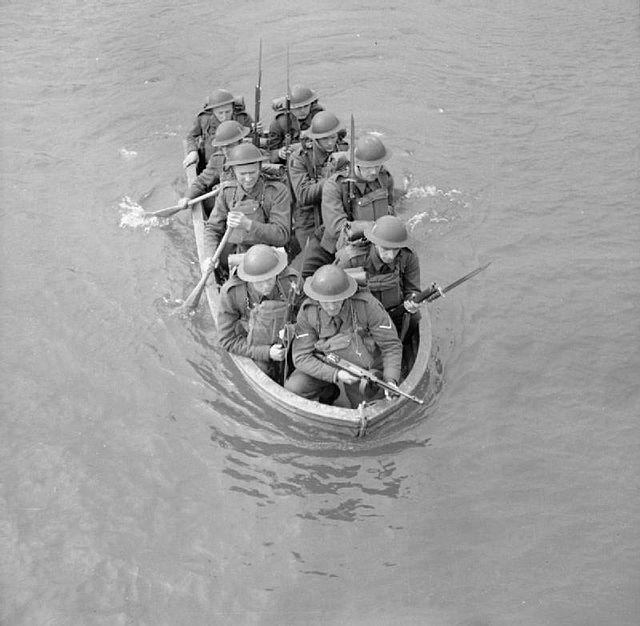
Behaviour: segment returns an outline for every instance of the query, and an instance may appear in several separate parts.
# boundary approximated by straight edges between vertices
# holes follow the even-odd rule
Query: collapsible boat
[[[391,399],[383,398],[366,403],[355,409],[347,408],[343,406],[327,405],[303,398],[290,392],[269,377],[249,358],[229,353],[229,357],[244,380],[268,404],[298,423],[305,422],[317,429],[338,433],[342,432],[354,436],[361,436],[373,430],[413,401],[405,397],[399,395]],[[417,388],[423,382],[428,365],[431,348],[431,323],[427,307],[422,307],[417,347],[402,358],[407,364],[407,374],[400,384],[400,389],[410,395],[416,395]],[[192,207],[192,217],[198,255],[201,266],[205,259],[204,250],[204,224],[202,207],[199,202]],[[220,296],[219,287],[212,275],[205,291],[208,305],[216,325]],[[196,176],[196,169],[193,164],[187,170],[188,184],[192,183]]]

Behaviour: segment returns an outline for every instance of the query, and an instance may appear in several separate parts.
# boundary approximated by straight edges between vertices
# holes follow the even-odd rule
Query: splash
[[[414,230],[419,223],[449,223],[461,218],[463,209],[469,209],[469,204],[464,198],[464,193],[457,189],[443,190],[434,185],[415,185],[411,176],[404,177],[405,200],[409,206],[414,206],[418,211],[407,220],[407,225],[410,231]]]
[[[144,208],[134,201],[128,196],[124,196],[119,205],[122,212],[120,223],[121,228],[143,229],[147,233],[151,228],[159,226],[161,222],[157,217],[152,217],[146,216]]]
[[[126,160],[131,160],[137,157],[138,153],[137,152],[132,150],[130,151],[123,147],[119,151],[120,156],[124,158]]]

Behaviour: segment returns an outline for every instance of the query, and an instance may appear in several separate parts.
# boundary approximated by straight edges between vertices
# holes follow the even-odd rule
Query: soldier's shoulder
[[[294,268],[288,265],[281,273],[281,276],[285,279],[291,281],[296,281],[299,276],[299,272]]]
[[[305,316],[312,315],[316,315],[318,310],[319,306],[318,302],[308,297],[306,297],[302,302],[300,306],[300,311],[304,312]]]
[[[246,283],[241,279],[235,273],[228,278],[221,288],[221,295],[225,295],[231,299],[238,292],[238,288],[244,290]]]
[[[270,189],[275,192],[280,192],[284,189],[285,190],[289,190],[285,182],[285,177],[286,175],[283,170],[282,175],[277,174],[273,173],[269,174],[263,174],[265,189]]]
[[[384,307],[380,301],[374,296],[371,293],[368,289],[358,289],[352,298],[355,302],[360,304],[364,309],[369,310],[372,308],[379,310],[385,311]]]
[[[348,166],[339,170],[327,178],[325,182],[325,187],[328,183],[330,185],[341,186],[345,182],[349,175]]]

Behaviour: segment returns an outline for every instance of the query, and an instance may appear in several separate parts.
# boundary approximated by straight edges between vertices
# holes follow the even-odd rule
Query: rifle
[[[351,114],[350,121],[350,147],[349,170],[348,174],[349,190],[349,200],[353,201],[355,194],[354,190],[355,180],[355,123],[353,114]]]
[[[314,355],[323,362],[336,368],[344,370],[361,379],[377,385],[381,388],[395,395],[399,395],[419,404],[424,404],[424,400],[405,392],[377,377],[368,370],[356,365],[334,353],[324,353],[315,351]]]
[[[258,73],[257,83],[255,87],[254,96],[255,103],[254,116],[254,132],[253,143],[256,147],[260,148],[260,137],[258,127],[260,120],[261,92],[262,66],[262,39],[260,39]]]
[[[287,90],[285,103],[286,117],[286,123],[285,146],[287,153],[288,153],[291,143],[291,102],[290,79],[290,71],[289,48],[287,44],[286,56],[287,66]]]
[[[440,288],[435,282],[428,288],[414,295],[411,300],[416,303],[420,303],[425,300],[431,302],[443,296],[448,292],[476,275],[488,267],[492,263],[489,262],[484,265],[479,267],[443,288]],[[402,342],[405,337],[408,329],[411,314],[406,311],[403,317],[401,330],[399,335]],[[401,303],[388,312],[392,313],[405,305]]]
[[[302,271],[309,246],[310,238],[307,238],[302,254],[300,269],[297,281],[292,283],[288,296],[285,317],[285,321],[284,334],[282,344],[285,349],[285,358],[281,368],[283,385],[287,377],[288,371],[289,349],[292,343],[290,335],[291,325],[295,322],[294,317],[295,306],[297,297],[302,293],[304,281]]]

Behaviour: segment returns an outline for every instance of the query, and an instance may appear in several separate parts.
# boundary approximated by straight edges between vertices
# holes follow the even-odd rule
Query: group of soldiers
[[[297,85],[283,98],[273,101],[274,117],[265,134],[261,122],[255,123],[241,100],[222,88],[211,93],[188,135],[184,167],[195,164],[199,174],[179,202],[180,207],[217,187],[216,197],[203,202],[205,241],[205,270],[214,265],[216,280],[222,285],[217,330],[221,345],[230,352],[249,357],[273,378],[298,395],[332,405],[343,388],[352,408],[383,392],[362,386],[357,376],[326,358],[328,354],[379,374],[389,396],[400,382],[403,344],[415,340],[420,311],[413,298],[420,290],[420,269],[406,226],[394,213],[394,179],[385,166],[392,153],[375,133],[348,138],[354,145],[346,144],[346,130],[336,115],[320,106],[316,92],[307,86]],[[222,241],[225,248],[214,255]]]

